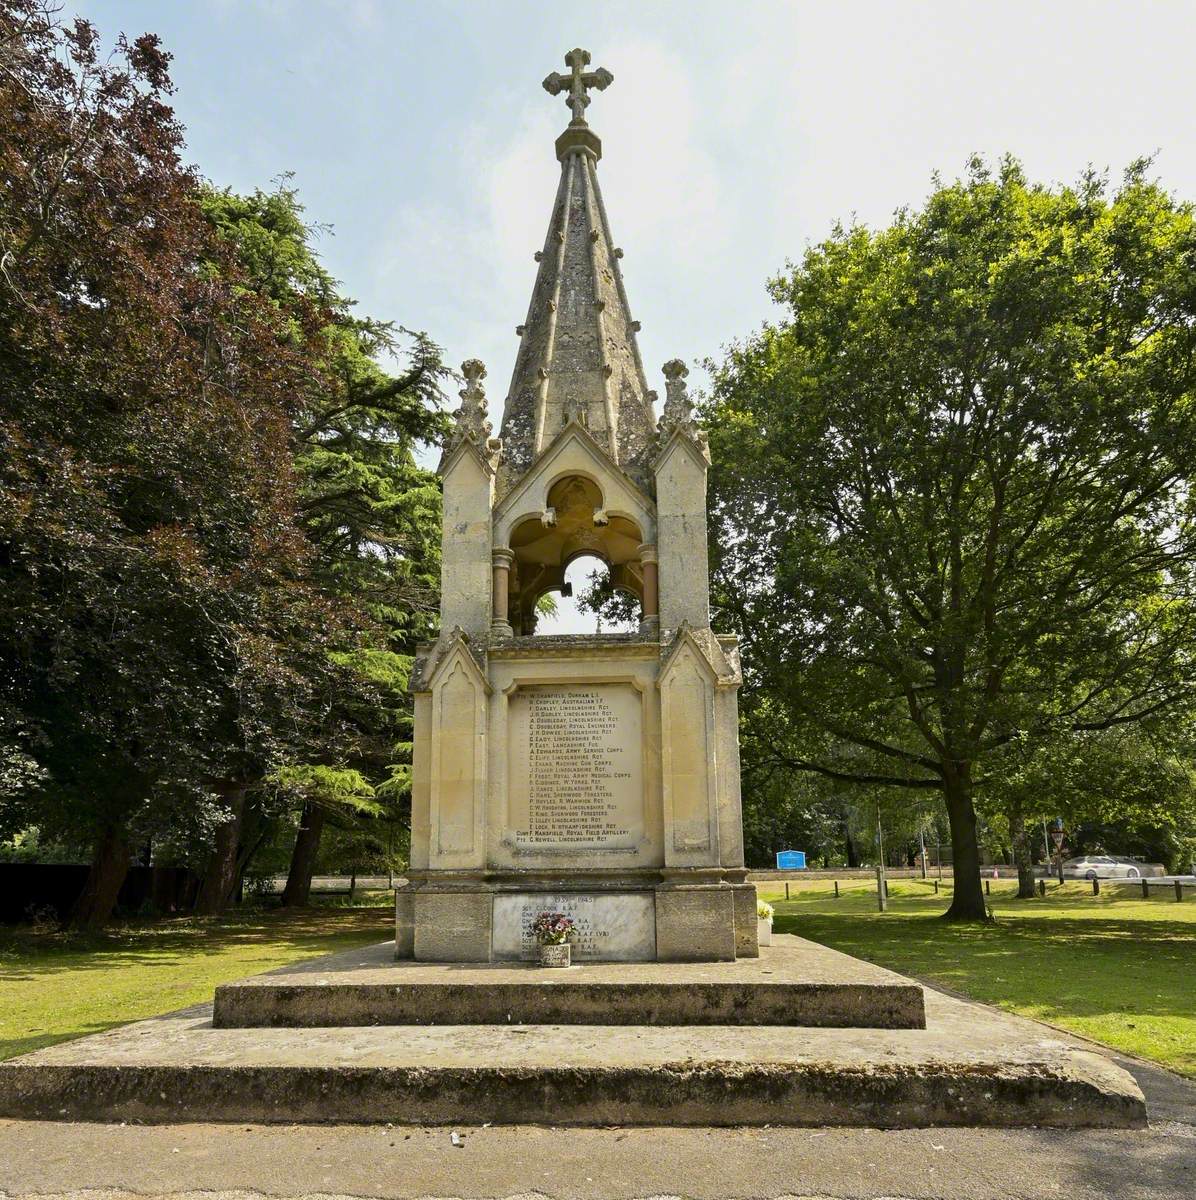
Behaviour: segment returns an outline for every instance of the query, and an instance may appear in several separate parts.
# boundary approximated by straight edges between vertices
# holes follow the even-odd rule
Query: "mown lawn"
[[[245,911],[217,919],[181,918],[133,921],[103,934],[83,936],[0,925],[0,1059],[211,999],[217,984],[307,958],[393,938],[393,914],[388,895],[377,894],[375,907],[327,904],[300,911],[274,909]]]
[[[760,894],[776,907],[775,930],[804,937],[1016,1013],[1049,1022],[1128,1053],[1154,1060],[1182,1074],[1196,1078],[1196,897],[1183,901],[1122,897],[1107,885],[1097,899],[1088,883],[1049,884],[1047,897],[1018,902],[1012,882],[992,881],[991,904],[997,923],[988,927],[961,927],[936,920],[950,900],[950,881],[936,897],[928,881],[891,881],[889,910],[883,914],[876,912],[875,885],[860,881],[842,885],[839,900],[827,880],[791,885],[792,900],[785,902],[782,885],[760,884]]]

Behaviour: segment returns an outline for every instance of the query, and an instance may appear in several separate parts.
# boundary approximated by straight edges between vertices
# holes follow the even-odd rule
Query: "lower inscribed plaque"
[[[543,912],[564,913],[576,922],[572,957],[578,961],[654,961],[656,957],[655,902],[652,892],[602,894],[501,894],[494,897],[492,947],[496,960],[534,960],[538,953],[531,927],[537,915]]]

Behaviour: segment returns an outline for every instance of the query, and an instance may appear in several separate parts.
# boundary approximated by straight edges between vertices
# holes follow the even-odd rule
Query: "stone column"
[[[509,586],[510,572],[514,562],[514,556],[511,550],[505,547],[495,547],[492,552],[493,574],[493,589],[491,633],[504,638],[513,636],[513,629],[509,620]]]
[[[657,633],[659,629],[658,555],[655,545],[644,544],[637,547],[642,568],[643,590],[642,612],[640,626],[641,634],[651,635]]]

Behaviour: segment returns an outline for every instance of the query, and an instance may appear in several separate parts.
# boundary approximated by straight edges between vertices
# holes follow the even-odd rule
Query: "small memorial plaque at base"
[[[562,913],[574,920],[575,928],[571,944],[573,961],[654,961],[656,956],[655,919],[655,897],[649,893],[578,894],[577,893],[496,894],[493,903],[493,956],[498,961],[537,960],[539,951],[532,929],[533,920],[542,912]]]

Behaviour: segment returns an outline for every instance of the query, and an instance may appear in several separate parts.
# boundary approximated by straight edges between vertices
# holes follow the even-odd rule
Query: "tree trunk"
[[[944,775],[943,786],[951,833],[954,881],[952,902],[944,916],[948,920],[984,922],[989,919],[982,890],[976,813],[973,805],[970,763],[950,763]]]
[[[237,881],[237,854],[242,824],[246,787],[244,783],[226,781],[217,786],[229,812],[229,818],[216,830],[213,849],[196,902],[195,912],[201,915],[217,915],[225,911],[233,897]]]
[[[857,868],[861,865],[855,845],[851,836],[848,822],[846,817],[843,822],[843,832],[845,843],[847,863],[847,868]]]
[[[1023,806],[1020,800],[1010,801],[1008,809],[1008,817],[1011,835],[1013,857],[1018,871],[1018,899],[1034,899],[1036,895],[1031,848],[1025,820]]]
[[[282,905],[287,906],[304,906],[309,902],[310,888],[326,813],[322,808],[308,803],[304,807],[293,851],[287,880],[282,896]]]
[[[96,841],[89,873],[83,890],[73,908],[69,923],[75,929],[98,929],[105,925],[110,918],[130,866],[131,848],[123,830],[110,826],[105,828]]]

